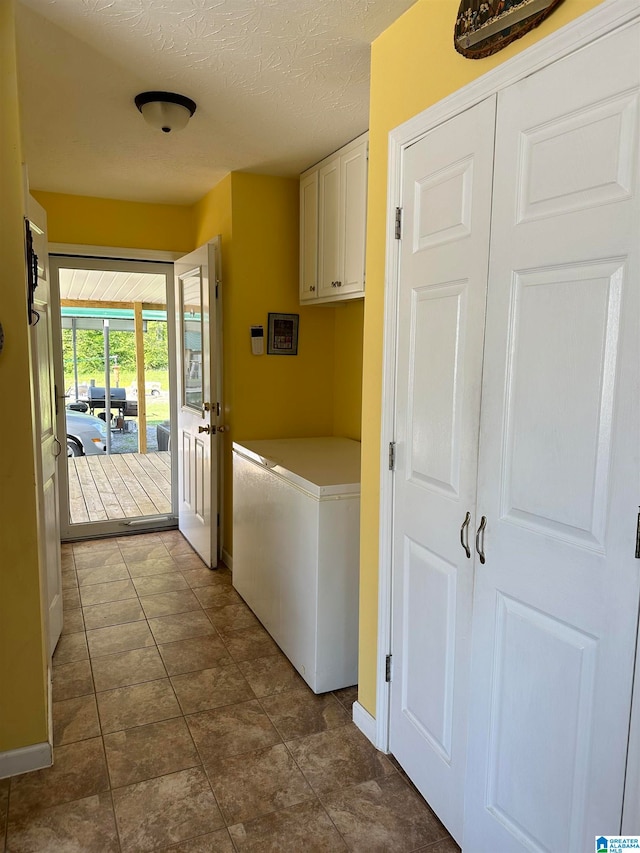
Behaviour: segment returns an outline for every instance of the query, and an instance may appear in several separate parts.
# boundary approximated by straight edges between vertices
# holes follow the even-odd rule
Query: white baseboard
[[[222,549],[221,556],[222,560],[227,567],[231,570],[233,569],[233,559],[230,553],[223,547]]]
[[[53,762],[52,755],[52,749],[50,743],[44,742],[13,750],[0,753],[0,779],[51,766]]]
[[[377,730],[376,719],[357,701],[353,703],[352,712],[353,722],[359,729],[369,740],[376,747]]]

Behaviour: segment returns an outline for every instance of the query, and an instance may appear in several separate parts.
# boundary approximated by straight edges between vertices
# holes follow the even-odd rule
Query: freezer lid
[[[360,494],[360,442],[340,437],[319,437],[313,438],[254,440],[233,443],[233,451],[269,469],[314,495],[321,497]]]

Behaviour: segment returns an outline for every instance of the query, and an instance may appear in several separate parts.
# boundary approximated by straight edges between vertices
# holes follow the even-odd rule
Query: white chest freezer
[[[314,438],[250,441],[233,444],[233,585],[316,694],[357,684],[360,479],[360,443],[341,437]]]

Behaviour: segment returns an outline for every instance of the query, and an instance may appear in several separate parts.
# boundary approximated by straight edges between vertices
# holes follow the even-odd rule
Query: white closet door
[[[640,301],[638,167],[638,104],[640,33],[636,25],[587,47],[503,92],[498,102],[492,236],[481,420],[478,514],[486,516],[485,565],[476,567],[465,853],[594,850],[594,836],[619,833],[638,610],[640,564],[634,556],[640,478],[638,444],[640,422],[638,385]]]
[[[397,376],[397,463],[394,488],[393,615],[390,749],[454,837],[461,839],[466,741],[469,645],[474,561],[467,557],[460,542],[460,530],[467,512],[473,514],[475,500],[483,335],[487,277],[495,105],[494,97],[432,131],[408,150],[404,158],[403,223],[399,299],[399,334]]]

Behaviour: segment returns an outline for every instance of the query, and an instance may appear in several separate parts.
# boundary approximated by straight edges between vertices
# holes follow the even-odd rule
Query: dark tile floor
[[[54,767],[0,781],[0,853],[107,853],[157,850],[196,853],[335,851],[456,853],[458,847],[394,762],[376,750],[351,722],[351,706],[358,693],[353,687],[316,697],[304,683],[232,587],[228,569],[209,571],[177,531],[63,546],[64,630],[53,660]]]

